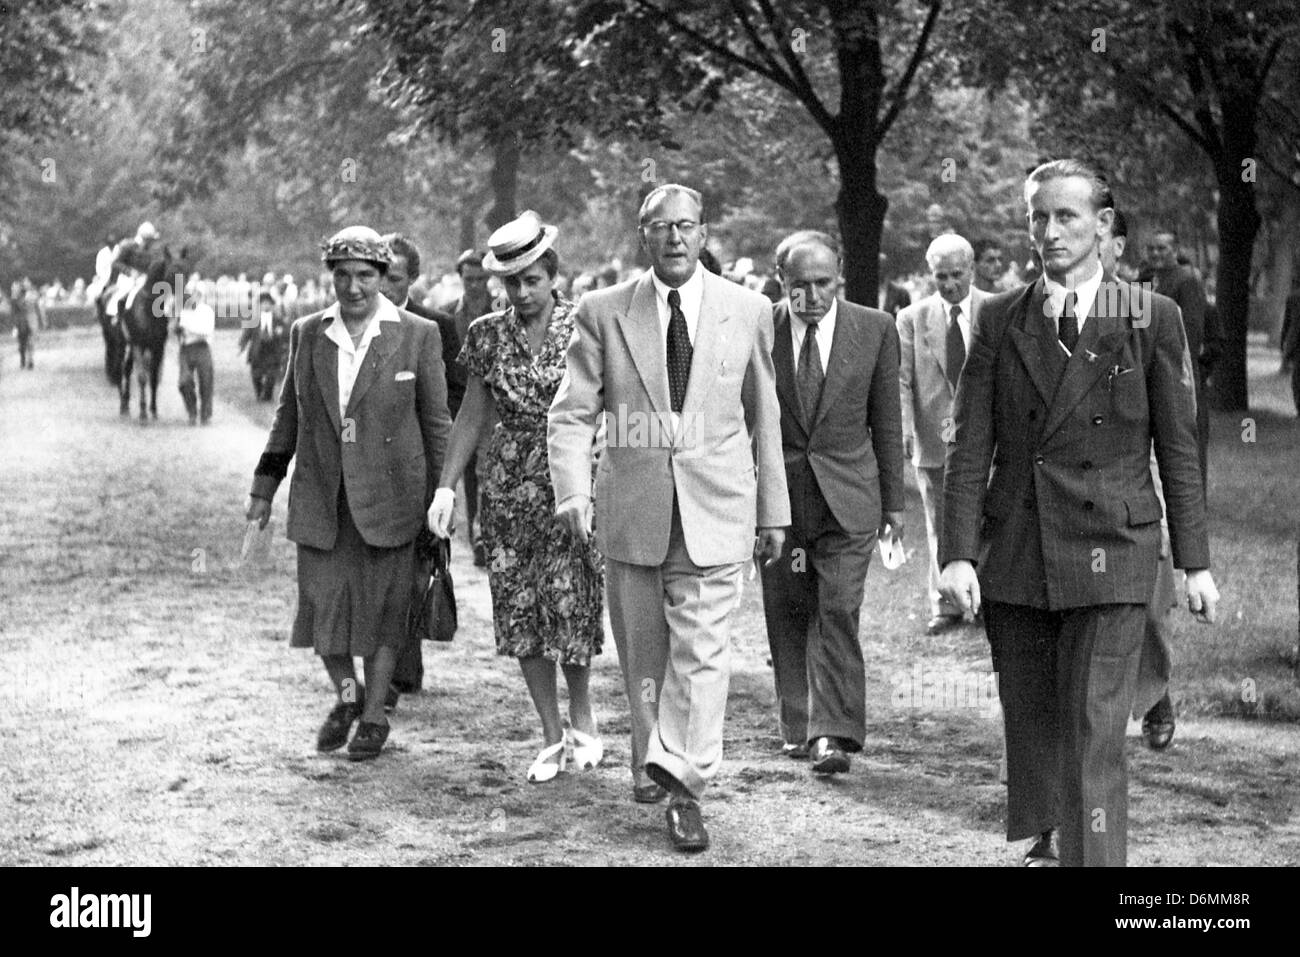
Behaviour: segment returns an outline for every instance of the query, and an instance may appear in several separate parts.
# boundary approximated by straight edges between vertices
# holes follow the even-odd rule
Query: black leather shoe
[[[1034,843],[1026,853],[1023,860],[1023,866],[1030,867],[1059,867],[1059,856],[1054,843],[1055,830],[1049,830],[1041,833]]]
[[[809,755],[809,749],[807,743],[784,743],[782,746],[782,754],[793,759],[806,759]]]
[[[1176,724],[1171,701],[1167,693],[1143,716],[1142,731],[1146,743],[1152,750],[1162,750],[1168,747],[1174,735]]]
[[[668,796],[668,790],[656,783],[651,783],[642,785],[633,785],[633,798],[636,803],[651,804],[659,803]]]
[[[348,746],[348,756],[350,761],[360,761],[373,759],[378,756],[389,734],[390,728],[388,724],[380,724],[372,722],[362,721],[358,725],[357,730]]]
[[[327,752],[336,750],[348,742],[348,735],[352,725],[361,715],[364,705],[363,695],[356,703],[340,702],[333,707],[318,732],[317,751]]]
[[[690,853],[699,852],[707,849],[709,845],[709,838],[704,826],[698,802],[688,798],[674,798],[666,810],[666,817],[670,839],[677,850]]]
[[[838,740],[828,737],[819,737],[813,743],[810,755],[813,762],[812,769],[814,773],[825,775],[848,772],[850,768],[850,762],[848,754],[840,748]]]

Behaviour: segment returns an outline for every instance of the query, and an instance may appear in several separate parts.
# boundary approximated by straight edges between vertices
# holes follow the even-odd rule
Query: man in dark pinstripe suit
[[[1152,593],[1159,555],[1161,508],[1148,467],[1152,442],[1159,462],[1175,566],[1186,570],[1188,607],[1201,621],[1213,621],[1218,595],[1210,574],[1204,500],[1196,442],[1192,370],[1180,317],[1171,303],[1103,273],[1098,251],[1114,220],[1113,200],[1104,178],[1084,163],[1060,159],[1032,171],[1025,187],[1031,237],[1045,270],[1038,282],[986,300],[954,401],[955,436],[947,454],[940,590],[967,613],[983,608],[1006,720],[1009,840],[1039,837],[1026,863],[1056,863],[1049,832],[1059,824],[1059,860],[1066,865],[1122,865],[1126,862],[1127,790],[1124,744],[1127,719],[1133,701],[1146,604]]]

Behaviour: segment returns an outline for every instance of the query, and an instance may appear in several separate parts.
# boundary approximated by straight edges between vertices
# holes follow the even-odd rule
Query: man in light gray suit
[[[896,319],[901,351],[899,377],[903,430],[904,455],[910,459],[915,469],[925,515],[929,558],[929,634],[938,634],[961,622],[961,611],[939,594],[938,546],[941,530],[946,447],[952,436],[952,404],[979,310],[988,295],[973,286],[974,251],[970,243],[958,234],[948,233],[936,237],[927,249],[926,258],[937,292],[902,310]]]
[[[667,185],[654,189],[641,204],[639,235],[653,269],[639,278],[585,294],[577,309],[564,379],[549,412],[548,450],[558,518],[581,540],[593,531],[592,443],[603,415],[608,434],[595,476],[594,531],[606,564],[608,605],[631,710],[634,799],[650,804],[671,795],[667,816],[670,839],[680,851],[701,851],[709,845],[697,801],[721,763],[723,721],[730,674],[729,618],[740,601],[743,566],[751,557],[770,561],[779,556],[790,517],[772,360],[772,309],[768,299],[705,271],[697,262],[707,235],[700,193],[685,186]]]

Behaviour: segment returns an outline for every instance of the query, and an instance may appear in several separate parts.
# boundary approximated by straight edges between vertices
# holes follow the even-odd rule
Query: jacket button
[[[385,437],[385,443],[391,443],[392,439],[391,437]]]
[[[1044,464],[1045,460],[1043,456],[1040,455],[1035,457],[1035,463],[1040,466]]]
[[[1034,506],[1034,502],[1033,498],[1028,497],[1024,499],[1024,507],[1027,509],[1032,509]]]
[[[1028,419],[1031,421],[1036,420],[1037,416],[1037,409],[1031,409],[1028,413]]]
[[[1103,421],[1103,417],[1099,415],[1092,417],[1092,424],[1095,426],[1101,425]]]
[[[1081,468],[1084,470],[1088,470],[1092,468],[1092,462],[1089,460],[1084,460],[1081,464]]]
[[[1090,511],[1094,509],[1094,503],[1090,500],[1088,500],[1083,503],[1083,507],[1085,511]]]

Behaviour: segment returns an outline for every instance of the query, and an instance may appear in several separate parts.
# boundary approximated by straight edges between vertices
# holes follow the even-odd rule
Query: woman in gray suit
[[[437,324],[399,310],[380,293],[380,283],[394,256],[375,230],[351,226],[334,235],[324,246],[323,260],[330,271],[338,302],[293,324],[290,336],[290,357],[270,437],[255,471],[246,516],[265,528],[273,497],[295,454],[299,457],[290,486],[287,535],[298,544],[298,605],[290,645],[314,648],[323,660],[339,699],[317,734],[317,750],[334,751],[346,743],[351,760],[376,758],[389,733],[383,702],[405,633],[415,571],[415,544],[439,474],[450,429],[440,337]],[[357,683],[353,657],[363,657],[365,686]],[[348,743],[351,726],[360,718],[356,733]]]

